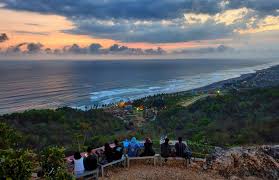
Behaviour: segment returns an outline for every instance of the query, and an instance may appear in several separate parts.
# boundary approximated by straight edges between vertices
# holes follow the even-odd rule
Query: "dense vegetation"
[[[65,149],[57,146],[64,146],[68,152],[79,149],[84,150],[87,145],[98,147],[102,145],[106,142],[112,142],[114,138],[123,139],[126,137],[134,136],[141,138],[148,136],[153,138],[155,148],[158,148],[160,135],[167,135],[171,138],[175,138],[181,136],[188,139],[188,143],[192,149],[196,152],[202,153],[201,157],[212,149],[211,145],[224,146],[255,144],[260,144],[279,143],[279,87],[271,87],[271,88],[244,90],[237,92],[227,92],[201,99],[194,103],[187,106],[182,106],[182,103],[198,95],[187,94],[181,93],[169,95],[159,95],[135,101],[133,105],[143,105],[146,107],[155,107],[159,110],[156,120],[151,122],[147,122],[142,128],[127,132],[125,129],[125,124],[120,119],[116,118],[100,109],[86,111],[82,111],[69,108],[62,108],[54,110],[32,110],[21,113],[16,113],[0,116],[0,173],[2,177],[14,179],[30,179],[31,173],[34,169],[41,168],[45,180],[54,177],[58,179],[72,179],[72,177],[67,171],[64,160],[65,154]],[[53,167],[54,171],[50,171]]]
[[[199,101],[188,107],[183,107],[178,104],[173,104],[160,112],[155,122],[153,122],[146,127],[147,131],[156,129],[158,134],[167,134],[172,137],[183,136],[195,142],[214,145],[227,146],[249,144],[278,143],[279,141],[279,87],[272,87],[274,88],[257,89],[226,93],[222,95],[218,95],[214,97],[208,97],[205,99]]]
[[[123,122],[100,109],[98,110],[90,110],[86,112],[69,108],[61,108],[56,110],[32,110],[21,113],[14,113],[0,117],[0,121],[4,122],[21,132],[24,143],[22,145],[29,148],[39,150],[50,145],[55,145],[64,146],[68,151],[77,149],[84,150],[84,146],[90,145],[96,147],[102,145],[108,140],[112,141],[117,135],[121,135],[121,133],[125,133],[125,130]]]
[[[182,136],[193,142],[197,142],[203,144],[226,146],[249,144],[279,143],[279,87],[270,87],[272,88],[245,90],[237,92],[228,92],[221,95],[213,96],[198,101],[187,107],[183,107],[180,102],[191,98],[196,95],[182,93],[159,95],[135,101],[133,105],[143,105],[148,108],[156,105],[161,107],[155,121],[149,122],[142,128],[128,133],[123,122],[100,109],[96,110],[82,111],[69,108],[62,108],[55,110],[32,110],[21,113],[15,113],[1,116],[0,121],[4,122],[21,132],[21,136],[14,135],[13,139],[22,139],[21,143],[16,144],[17,147],[27,147],[32,149],[39,150],[50,145],[56,145],[63,146],[70,152],[77,149],[84,150],[84,147],[90,145],[94,147],[99,147],[108,141],[112,142],[116,138],[124,139],[126,137],[133,135],[142,138],[149,136],[158,140],[160,136],[166,134],[172,138]],[[9,138],[3,137],[0,144],[2,146],[9,143]],[[0,129],[8,129],[4,127]]]

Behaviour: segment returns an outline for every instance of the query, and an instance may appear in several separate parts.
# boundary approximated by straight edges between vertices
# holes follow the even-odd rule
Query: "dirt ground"
[[[106,175],[104,179],[109,180],[221,180],[225,179],[217,174],[216,174],[208,172],[201,170],[197,170],[194,166],[196,165],[191,165],[190,167],[186,167],[182,165],[179,164],[167,163],[162,166],[155,166],[155,167],[150,164],[145,164],[147,163],[142,164],[136,163],[138,164],[132,163],[129,169],[125,168],[115,168],[107,170],[105,174]]]

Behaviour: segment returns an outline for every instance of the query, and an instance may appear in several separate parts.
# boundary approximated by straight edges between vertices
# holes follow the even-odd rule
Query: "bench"
[[[189,160],[189,161],[191,160],[181,157],[167,157],[167,158],[160,156],[159,160],[160,158],[160,164],[162,167],[162,161],[165,160],[178,160],[183,161],[184,166],[186,164],[187,167],[187,160]]]
[[[155,156],[150,156],[136,157],[127,157],[127,166],[129,169],[130,163],[130,161],[133,160],[142,160],[149,159],[153,160],[153,163],[155,167],[156,165],[156,160],[161,156],[158,154],[153,155]]]
[[[125,164],[126,158],[124,155],[121,159],[113,161],[109,163],[102,165],[100,163],[101,169],[101,173],[103,179],[104,176],[104,168],[115,165],[116,164],[124,162],[124,166]]]
[[[96,170],[90,171],[85,171],[84,173],[76,175],[75,176],[76,179],[81,178],[86,176],[90,176],[89,177],[83,178],[85,180],[90,178],[91,180],[92,177],[96,179],[97,180],[98,180],[99,174],[99,169],[97,168]]]

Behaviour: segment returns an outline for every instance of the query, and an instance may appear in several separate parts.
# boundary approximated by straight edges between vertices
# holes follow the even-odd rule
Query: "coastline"
[[[279,67],[278,63],[269,63],[267,64],[260,65],[251,69],[247,68],[246,68],[248,72],[249,73],[241,74],[237,77],[235,77],[219,81],[203,86],[197,88],[193,88],[188,90],[183,91],[179,91],[162,93],[155,93],[151,95],[147,95],[139,98],[132,99],[132,101],[158,95],[165,94],[171,95],[174,94],[178,95],[182,95],[186,93],[206,93],[211,91],[222,90],[226,88],[230,88],[236,84],[238,84],[247,80],[255,78],[259,78],[257,76],[261,74],[271,74],[270,70],[274,69],[279,72]],[[68,105],[65,107],[69,107],[74,109],[87,110],[88,110],[93,108],[97,108],[92,104],[91,106],[82,105],[84,106],[72,106]],[[278,81],[279,75],[274,77],[270,77],[270,83],[267,85],[272,85],[273,81],[275,85],[279,84],[279,79]],[[107,104],[103,106],[101,105],[97,107],[98,108],[105,108],[114,106],[114,105],[118,103],[114,103],[110,104]],[[0,115],[9,114],[11,114],[17,112],[24,112],[25,110],[21,111],[19,111],[0,113]],[[33,108],[36,109],[55,109],[60,108],[66,106],[56,106],[58,107],[48,108]],[[229,85],[231,87],[223,87]],[[274,78],[273,80],[271,79]]]
[[[267,76],[269,76],[267,75],[273,72],[269,72],[275,70],[278,74],[278,75],[275,76],[278,78],[270,79],[269,83],[264,86],[260,85],[256,85],[253,87],[249,87],[252,88],[263,87],[279,85],[279,68],[279,64],[277,63],[276,63],[262,69],[257,69],[252,72],[241,74],[240,76],[227,79],[215,82],[201,87],[190,89],[191,90],[173,92],[169,93],[157,93],[153,95],[149,96],[150,95],[139,98],[133,99],[132,101],[148,98],[152,96],[167,95],[182,95],[188,93],[207,93],[212,92],[218,90],[222,90],[235,88],[236,85],[240,85],[241,83],[249,81],[249,79],[258,78],[259,75],[264,74]],[[116,104],[107,104],[103,107],[98,107],[101,108],[108,108],[113,106]],[[86,109],[80,108],[76,108],[79,109],[84,110]]]

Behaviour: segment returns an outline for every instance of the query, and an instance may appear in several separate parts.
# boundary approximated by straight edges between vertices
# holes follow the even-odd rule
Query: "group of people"
[[[124,146],[121,145],[118,140],[114,140],[114,147],[112,148],[109,143],[104,144],[103,158],[100,162],[100,164],[105,164],[122,158],[124,153],[124,148],[128,157],[149,156],[154,156],[155,152],[153,148],[153,144],[151,138],[146,138],[143,146],[137,140],[134,136],[129,143],[123,143]],[[88,147],[86,156],[82,157],[80,153],[76,152],[74,155],[74,171],[76,175],[81,174],[85,171],[90,171],[95,170],[98,166],[98,156],[94,153],[92,148]],[[175,156],[190,159],[191,155],[191,151],[185,143],[183,143],[182,138],[179,136],[178,141],[175,145]],[[169,139],[166,138],[164,143],[161,144],[161,156],[165,158],[173,156],[173,152],[169,143]]]
[[[180,137],[179,136],[178,141],[175,145],[175,152],[173,152],[169,143],[169,139],[167,137],[164,142],[164,143],[161,144],[161,156],[165,158],[170,157],[176,156],[177,157],[182,157],[188,159],[190,159],[192,155],[192,153],[189,147],[182,141],[182,137]]]
[[[93,153],[93,148],[89,147],[87,149],[87,154],[83,158],[80,153],[81,152],[76,152],[74,155],[74,161],[73,159],[74,169],[74,173],[77,175],[81,174],[85,171],[90,171],[94,170],[98,168],[98,157],[96,153],[94,151]],[[101,163],[99,164],[104,164],[112,162],[112,161],[121,159],[123,154],[123,146],[121,146],[118,140],[115,140],[114,142],[114,146],[112,149],[108,143],[107,142],[104,146],[104,152],[102,153],[104,156],[103,160],[99,162]]]
[[[91,171],[97,169],[98,165],[97,164],[98,160],[97,159],[97,155],[93,152],[93,148],[89,147],[87,149],[87,153],[85,157],[82,157],[79,151],[74,153],[74,158],[73,162],[74,166],[74,171],[75,175],[77,175],[81,174],[85,171]]]

